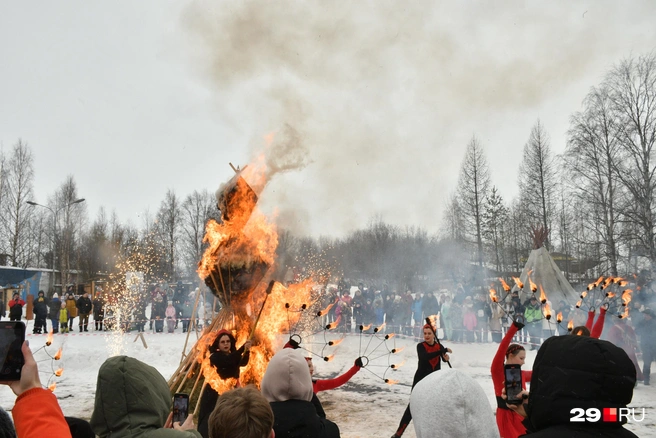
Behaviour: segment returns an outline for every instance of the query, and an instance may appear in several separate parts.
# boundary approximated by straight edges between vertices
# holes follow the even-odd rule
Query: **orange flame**
[[[616,294],[612,292],[608,292],[607,294],[606,292],[606,297],[610,298],[614,298],[616,295]]]
[[[550,320],[552,316],[552,312],[548,303],[546,303],[544,307],[543,312],[544,315],[547,320]]]
[[[594,282],[594,287],[598,287],[603,280],[605,278],[602,276],[601,275],[595,283]]]
[[[556,318],[558,323],[561,323],[563,318],[562,315],[562,311],[557,314],[557,318]]]
[[[531,280],[530,275],[528,277],[530,288],[532,292],[536,292],[537,290],[537,285]]]
[[[547,298],[545,293],[542,287],[542,285],[540,285],[540,302],[543,304],[547,302]]]
[[[498,302],[498,298],[496,292],[493,288],[490,288],[489,293],[490,293],[490,297],[491,301],[496,303]]]
[[[362,331],[367,331],[371,328],[372,324],[367,324],[369,325],[365,325],[362,327]]]
[[[628,306],[632,299],[632,295],[631,295],[633,291],[631,289],[627,289],[623,291],[621,298],[623,302],[623,306]]]
[[[323,361],[329,362],[333,360],[335,355],[333,354],[334,355],[330,355],[323,358],[325,360]]]
[[[386,323],[384,323],[378,327],[374,329],[374,333],[376,333],[380,331],[385,327]]]
[[[604,282],[604,286],[607,287],[612,281],[613,283],[614,278],[612,277],[607,277]]]
[[[53,358],[55,359],[53,360],[60,360],[63,352],[62,347],[60,347],[57,352]]]
[[[317,316],[321,316],[326,315],[335,304],[337,301],[337,300],[333,303],[329,304],[326,308],[322,310],[317,313]]]
[[[501,283],[502,287],[506,292],[510,292],[511,288],[510,287],[505,281],[503,278],[499,277],[499,279]]]
[[[576,306],[576,308],[580,308],[581,304],[582,304],[582,300],[578,300],[580,301],[577,301]]]
[[[580,298],[582,298],[582,299],[586,297],[588,293],[586,292],[588,291],[585,291],[581,293]]]
[[[51,392],[54,392],[56,388],[56,383],[52,383],[48,388]]]
[[[336,340],[332,341],[329,341],[328,344],[330,346],[336,346],[343,342],[344,338]]]
[[[388,385],[393,385],[398,383],[398,381],[396,380],[389,379],[385,379],[385,383],[390,384]]]
[[[587,289],[588,291],[592,290],[595,286],[595,283],[590,283],[589,285],[588,283]]]
[[[327,330],[331,330],[337,327],[338,326],[341,319],[341,315],[339,315],[335,321],[326,325],[326,328]]]
[[[620,315],[619,316],[620,319],[628,318],[629,314],[629,307],[625,307],[624,310],[624,312]]]
[[[574,326],[574,322],[573,319],[568,322],[567,327],[568,331],[572,331]]]
[[[386,340],[389,339],[393,338],[395,335],[394,333],[390,333],[386,335],[385,338]]]
[[[515,277],[512,277],[516,285],[521,289],[525,288],[524,287],[524,285],[519,278]]]
[[[619,277],[615,277],[613,280],[613,283],[617,284],[621,282],[622,280],[623,282],[623,278]]]
[[[50,346],[52,344],[53,338],[53,330],[51,329],[48,334],[46,341],[46,346]]]
[[[398,364],[393,364],[389,366],[393,369],[397,369],[401,367],[405,364],[406,360],[403,360],[402,362]]]
[[[401,348],[396,348],[391,350],[392,353],[394,354],[399,353],[405,349],[405,347],[399,347]]]
[[[624,287],[628,285],[628,281],[624,280],[622,280],[617,284],[621,287]]]
[[[61,374],[62,376],[64,370],[62,369],[64,368],[59,368],[59,369],[55,371],[55,376],[60,377],[61,377]]]

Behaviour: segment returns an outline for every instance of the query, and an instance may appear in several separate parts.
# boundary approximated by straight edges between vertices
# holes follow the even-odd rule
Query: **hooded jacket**
[[[122,438],[202,438],[197,431],[180,431],[172,429],[165,429],[164,425],[172,408],[172,397],[166,381],[156,369],[136,359],[125,356],[116,356],[106,360],[99,370],[94,407],[90,422],[94,433],[101,437]]]
[[[298,350],[288,348],[280,351],[274,355],[269,363],[261,382],[261,391],[270,404],[274,414],[274,429],[276,436],[288,438],[340,438],[340,433],[336,424],[328,420],[319,417],[314,406],[311,402],[313,395],[313,386],[307,363],[304,357]]]
[[[499,433],[494,419],[493,412],[483,389],[469,376],[456,369],[447,369],[437,373],[432,373],[420,381],[411,392],[410,406],[416,434],[418,438],[499,438]]]
[[[583,336],[559,336],[549,338],[541,345],[534,363],[529,398],[526,410],[528,416],[524,423],[530,438],[562,437],[575,438],[596,437],[621,438],[637,436],[623,428],[620,422],[570,423],[571,409],[578,408],[585,410],[589,408],[625,408],[631,401],[636,380],[636,373],[634,365],[624,351],[610,342]]]

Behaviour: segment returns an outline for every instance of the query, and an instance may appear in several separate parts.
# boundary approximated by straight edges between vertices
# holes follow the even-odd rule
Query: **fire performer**
[[[317,396],[317,393],[321,391],[334,389],[348,382],[363,366],[362,358],[357,358],[355,361],[353,366],[345,373],[332,379],[312,379],[313,389],[313,396],[311,401],[315,406],[318,415],[322,418],[327,418],[320,401]],[[313,378],[314,372],[314,366],[311,357],[306,356],[305,358],[308,364],[310,374]]]
[[[604,327],[605,320],[608,307],[608,303],[604,303],[600,308],[600,314],[594,322],[595,311],[592,307],[588,313],[588,317],[585,326],[589,332],[589,336],[596,339],[599,339]],[[586,333],[580,326],[572,330],[572,334],[579,335],[586,335]]]
[[[452,349],[444,348],[438,340],[431,325],[427,323],[423,327],[423,332],[424,342],[417,344],[418,367],[413,380],[412,388],[425,377],[433,372],[441,369],[441,361],[448,362],[450,358],[448,353],[452,353]],[[408,404],[397,430],[392,438],[400,438],[412,419],[410,409],[410,405]]]
[[[517,321],[513,321],[506,334],[502,340],[494,357],[491,366],[491,373],[495,394],[497,401],[496,420],[499,431],[501,437],[508,438],[516,438],[526,433],[526,428],[522,425],[523,417],[516,412],[509,409],[505,400],[501,397],[504,386],[504,364],[511,364],[524,365],[526,354],[525,348],[519,344],[511,344],[511,340],[525,325]],[[525,383],[531,379],[532,375],[532,371],[522,371],[522,388],[526,389]]]
[[[215,367],[220,378],[225,380],[232,378],[237,379],[236,387],[239,387],[240,368],[248,364],[250,356],[251,341],[247,340],[238,350],[236,347],[236,340],[229,331],[222,329],[218,333],[214,343],[209,347],[210,357],[210,363]],[[209,417],[213,410],[220,395],[209,384],[204,391],[200,401],[198,430],[203,437],[208,437],[208,425]]]

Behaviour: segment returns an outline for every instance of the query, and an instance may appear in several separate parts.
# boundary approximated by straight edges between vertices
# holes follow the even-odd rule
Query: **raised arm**
[[[600,314],[597,318],[591,331],[590,337],[597,339],[599,338],[603,330],[606,314],[607,309],[604,307],[600,307]]]
[[[513,324],[509,326],[508,330],[498,347],[497,351],[493,359],[490,369],[494,387],[495,395],[500,396],[503,387],[505,354],[514,336],[524,325],[514,321]]]
[[[336,388],[346,383],[359,371],[361,367],[357,365],[353,365],[347,372],[339,376],[332,379],[327,379],[317,380],[314,385],[314,389],[315,393],[322,391]]]

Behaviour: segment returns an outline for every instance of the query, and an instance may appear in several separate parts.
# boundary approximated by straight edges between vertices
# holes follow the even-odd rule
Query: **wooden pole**
[[[194,307],[192,311],[191,319],[190,323],[187,328],[187,334],[182,352],[181,363],[186,355],[186,350],[188,342],[190,331],[191,333],[191,324],[196,321],[195,320],[195,316],[199,300],[200,294],[200,289],[196,295],[195,303]]]

